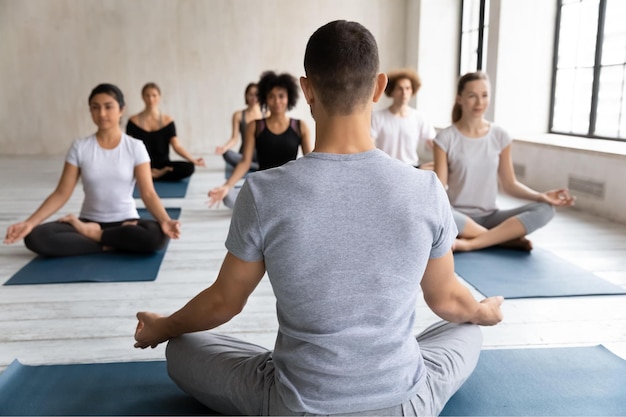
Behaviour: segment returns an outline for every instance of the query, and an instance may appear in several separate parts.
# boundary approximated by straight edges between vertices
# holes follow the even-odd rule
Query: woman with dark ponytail
[[[93,89],[88,100],[91,117],[97,128],[97,132],[85,138],[75,140],[67,154],[62,174],[57,187],[30,217],[24,221],[11,225],[6,232],[4,243],[9,244],[23,238],[27,247],[35,253],[45,256],[68,256],[102,252],[112,250],[146,253],[157,251],[165,245],[168,238],[178,238],[180,233],[179,221],[170,219],[154,189],[150,168],[150,159],[143,143],[123,133],[120,127],[120,121],[125,105],[123,95],[119,88],[111,84],[100,84]],[[85,195],[79,217],[69,214],[49,223],[40,224],[60,209],[71,196],[80,178]],[[155,220],[140,220],[132,194],[136,182],[144,204]]]
[[[554,208],[574,205],[574,199],[567,189],[558,189],[540,193],[519,182],[514,174],[511,152],[511,138],[505,130],[484,118],[489,103],[490,87],[487,75],[482,72],[467,73],[459,79],[456,98],[452,113],[452,125],[438,133],[435,142],[434,152],[436,173],[447,190],[458,231],[458,237],[454,245],[454,251],[471,251],[497,245],[528,251],[532,249],[531,243],[525,236],[548,223],[555,214]],[[499,183],[504,192],[516,198],[534,201],[516,209],[502,210],[497,208],[496,199]]]

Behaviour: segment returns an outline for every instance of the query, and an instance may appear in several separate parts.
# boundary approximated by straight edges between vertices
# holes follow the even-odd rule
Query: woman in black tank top
[[[237,165],[230,178],[221,186],[211,189],[208,194],[210,206],[223,202],[228,208],[233,206],[238,190],[235,186],[249,171],[253,154],[256,152],[260,170],[278,167],[297,158],[299,148],[304,156],[313,150],[308,127],[302,120],[288,118],[287,112],[295,106],[299,96],[297,83],[292,75],[285,73],[278,75],[271,71],[263,73],[258,84],[259,94],[259,101],[262,110],[270,110],[270,116],[254,123],[249,123],[246,128],[242,159]]]

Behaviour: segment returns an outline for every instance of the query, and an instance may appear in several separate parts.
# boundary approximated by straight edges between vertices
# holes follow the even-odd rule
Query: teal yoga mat
[[[162,261],[168,245],[162,249],[152,254],[137,254],[121,252],[107,252],[78,256],[51,258],[38,256],[31,261],[12,276],[4,285],[23,285],[86,282],[117,282],[140,281],[151,281],[156,279]],[[177,208],[168,208],[167,210],[171,218],[179,218],[181,209]],[[141,218],[153,218],[145,209],[138,209]]]
[[[524,252],[501,248],[492,248],[478,251],[454,253],[455,272],[485,296],[501,295],[508,298],[562,297],[571,296],[626,294],[626,289],[613,284],[546,251],[538,248],[528,252]]]
[[[160,198],[184,198],[186,194],[189,183],[189,178],[186,178],[179,181],[170,182],[162,181],[154,181],[154,186],[156,191]],[[139,189],[135,186],[133,193],[133,198],[140,198]]]
[[[0,376],[0,415],[55,416],[88,415],[130,416],[135,415],[218,415],[180,390],[168,376],[165,361],[88,364],[26,366],[15,360]]]
[[[446,405],[441,415],[446,416],[626,416],[626,361],[613,354],[602,346],[585,347],[488,350],[482,351],[476,370]]]

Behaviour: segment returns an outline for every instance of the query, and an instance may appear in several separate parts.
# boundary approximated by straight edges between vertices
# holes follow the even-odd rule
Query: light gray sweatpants
[[[464,230],[468,217],[472,218],[478,224],[488,229],[492,229],[509,218],[516,217],[523,225],[527,235],[546,225],[555,216],[555,208],[551,205],[547,203],[530,203],[516,208],[503,210],[499,209],[489,215],[483,216],[469,216],[454,209],[452,209],[454,221],[460,234]]]
[[[272,361],[272,352],[262,347],[227,336],[209,332],[187,334],[169,341],[166,352],[168,372],[179,387],[214,411],[228,415],[306,415],[292,411],[286,407],[277,393],[274,377],[274,365]],[[439,414],[449,399],[467,379],[477,364],[482,344],[482,335],[479,326],[468,324],[455,324],[441,321],[428,328],[417,336],[426,369],[426,377],[419,391],[405,403],[384,409],[354,412],[353,415],[400,416],[435,416]],[[352,415],[347,412],[340,415]]]

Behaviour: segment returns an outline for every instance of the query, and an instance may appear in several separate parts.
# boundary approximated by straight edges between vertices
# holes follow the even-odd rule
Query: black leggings
[[[183,179],[189,177],[194,173],[195,167],[193,163],[184,161],[171,161],[163,166],[171,167],[173,171],[169,171],[160,177],[155,179],[155,181],[173,182],[182,180]]]
[[[97,242],[79,233],[73,226],[68,223],[56,221],[42,224],[35,227],[24,239],[26,247],[36,253],[43,256],[66,256],[81,255],[102,252],[105,246],[116,250],[139,253],[152,253],[164,247],[168,240],[167,236],[163,233],[159,224],[155,220],[137,219],[131,219],[127,221],[136,221],[137,225],[122,225],[123,222],[105,223],[99,223],[102,229],[102,237],[101,242]],[[90,221],[85,219],[81,221]]]

